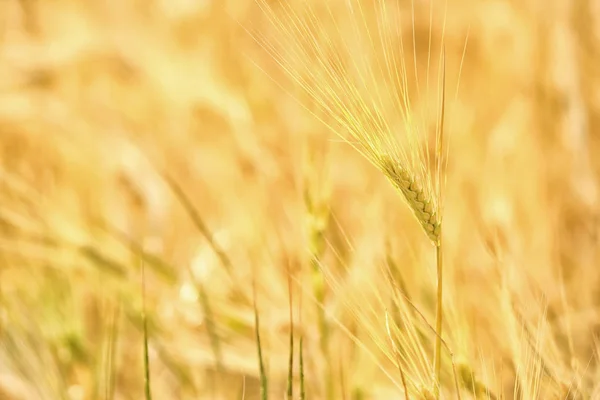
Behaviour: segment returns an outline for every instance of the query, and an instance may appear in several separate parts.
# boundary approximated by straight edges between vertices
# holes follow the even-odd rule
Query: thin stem
[[[253,306],[254,310],[255,330],[255,334],[257,346],[259,366],[260,384],[260,396],[261,400],[268,400],[268,381],[264,364],[261,344],[259,319],[258,310],[256,299],[256,283],[253,277],[252,287],[253,285]]]
[[[292,273],[288,264],[288,272],[287,276],[288,284],[289,312],[290,331],[289,340],[289,347],[288,370],[287,393],[287,400],[293,400],[293,385],[294,353],[294,330],[293,307],[292,277]]]
[[[147,317],[146,313],[145,280],[145,264],[142,260],[141,268],[142,280],[142,312],[143,334],[143,342],[144,372],[144,384],[145,400],[152,400],[151,386],[150,371],[149,360],[148,337]]]
[[[441,359],[442,333],[443,311],[443,303],[442,299],[443,291],[443,279],[442,246],[441,231],[440,234],[440,238],[436,248],[437,278],[437,293],[436,316],[436,337],[434,359],[435,385],[435,398],[439,400],[440,392]]]
[[[306,396],[305,386],[304,371],[303,349],[303,336],[300,336],[299,341],[299,364],[300,386],[300,400],[305,400]]]

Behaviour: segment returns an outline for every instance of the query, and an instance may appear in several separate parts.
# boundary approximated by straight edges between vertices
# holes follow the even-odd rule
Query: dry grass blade
[[[114,398],[115,393],[116,361],[118,333],[119,326],[118,325],[118,319],[120,315],[120,305],[117,305],[111,320],[110,335],[108,341],[106,368],[106,381],[107,379],[106,388],[105,399],[110,400]]]
[[[304,364],[304,360],[303,343],[304,335],[305,334],[301,333],[299,339],[298,347],[299,361],[298,360],[299,366],[298,365],[299,373],[299,400],[305,400],[306,396],[305,379]],[[303,297],[301,291],[299,298],[299,312],[298,310],[299,318],[299,326],[302,330],[303,325],[302,320],[302,301]]]
[[[288,276],[287,281],[288,285],[289,307],[289,321],[290,325],[289,344],[288,370],[286,395],[288,400],[293,400],[293,387],[294,353],[294,330],[293,307],[292,278],[291,271],[288,264]]]
[[[399,355],[398,354],[398,350],[391,332],[389,321],[389,314],[386,310],[385,316],[386,328],[386,332],[390,341],[391,346],[394,352],[395,357],[398,359]],[[406,400],[409,400],[409,393],[405,375],[400,360],[397,360],[398,369],[400,374]]]
[[[143,327],[143,356],[144,378],[144,388],[145,400],[152,400],[151,382],[150,369],[149,356],[148,333],[147,321],[146,314],[146,301],[145,270],[144,262],[142,260],[141,269],[141,275],[142,309],[142,315],[141,315]]]
[[[268,380],[265,367],[261,342],[260,335],[260,329],[259,314],[257,305],[256,300],[256,291],[255,282],[253,282],[253,306],[254,312],[255,332],[255,336],[257,348],[257,354],[259,366],[260,384],[260,396],[261,400],[268,400]]]

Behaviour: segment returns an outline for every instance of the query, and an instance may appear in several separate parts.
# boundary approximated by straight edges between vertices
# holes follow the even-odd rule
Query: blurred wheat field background
[[[243,0],[57,1],[4,0],[0,2],[0,174],[0,399],[142,399],[144,392],[141,265],[144,275],[151,384],[154,399],[261,399],[253,301],[260,317],[259,333],[270,398],[286,397],[290,331],[294,331],[294,398],[300,398],[299,337],[302,341],[306,399],[404,399],[404,376],[412,399],[430,398],[436,287],[435,257],[414,216],[382,174],[323,124],[335,119],[285,79],[285,70],[249,31],[281,49],[291,48],[259,5],[269,3],[280,17],[289,9],[274,1]],[[449,155],[444,198],[444,346],[441,381],[443,397],[469,399],[600,399],[599,343],[600,287],[598,216],[600,94],[600,2],[592,0],[550,1],[468,0],[427,1],[291,0],[288,7],[313,10],[312,19],[348,38],[353,38],[350,4],[361,4],[368,33],[385,21],[398,35],[388,35],[390,48],[404,42],[411,104],[424,132],[434,131],[439,115],[440,48],[445,47]],[[378,64],[386,56],[365,40],[351,43],[351,59]],[[398,111],[387,102],[386,122],[404,132]],[[300,67],[312,72],[312,59],[302,58]],[[424,90],[430,54],[430,90]],[[385,20],[376,11],[389,4]],[[325,25],[334,16],[339,26]]]

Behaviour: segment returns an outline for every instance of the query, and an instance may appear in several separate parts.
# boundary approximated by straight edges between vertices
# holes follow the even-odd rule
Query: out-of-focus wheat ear
[[[261,400],[268,400],[268,380],[264,363],[263,359],[263,355],[260,336],[260,326],[258,309],[256,299],[256,286],[254,281],[253,283],[253,303],[255,326],[255,334],[257,345],[257,349],[259,365],[260,385],[260,396]]]
[[[326,246],[325,234],[328,227],[330,216],[330,212],[328,207],[324,206],[324,201],[318,198],[322,197],[313,183],[306,177],[306,188],[304,192],[304,198],[308,222],[308,231],[311,283],[313,294],[317,302],[318,322],[320,338],[320,346],[321,354],[325,362],[325,399],[330,400],[334,399],[334,386],[333,371],[329,349],[331,329],[325,310],[326,294],[326,283],[325,278],[321,269],[321,260],[325,252]]]
[[[148,342],[148,332],[147,325],[146,308],[145,285],[145,263],[141,260],[141,275],[142,311],[142,315],[141,313],[143,328],[143,354],[144,382],[144,386],[145,400],[152,400],[151,389],[151,381],[150,372]]]
[[[382,156],[379,161],[381,169],[396,189],[400,191],[423,229],[425,233],[434,245],[438,246],[440,241],[441,225],[436,205],[437,201],[424,188],[422,183],[407,169],[401,164],[399,160],[394,160],[388,156]]]

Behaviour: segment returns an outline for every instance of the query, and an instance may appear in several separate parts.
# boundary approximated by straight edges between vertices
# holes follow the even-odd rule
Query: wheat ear
[[[439,247],[441,228],[441,223],[436,210],[434,199],[423,188],[418,179],[411,173],[409,169],[403,167],[401,163],[393,160],[389,157],[384,157],[381,161],[381,169],[397,190],[401,192],[426,234],[435,245]]]

